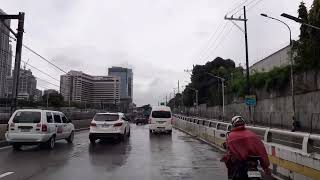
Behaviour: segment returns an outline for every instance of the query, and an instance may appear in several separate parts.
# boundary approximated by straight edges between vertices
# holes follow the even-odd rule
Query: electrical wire
[[[43,56],[38,53],[34,50],[28,46],[24,44],[22,46],[26,49],[28,50],[39,57],[43,60],[45,61],[57,69],[67,74],[67,72],[61,68],[54,64],[49,60]],[[9,34],[7,34],[1,27],[1,32],[7,36],[15,41],[16,41],[18,40],[14,37],[13,37]]]
[[[213,54],[216,50],[221,44],[221,43],[225,41],[228,36],[226,35],[229,35],[233,29],[235,25],[233,25],[229,28],[228,32],[227,30],[226,32],[222,37],[215,47],[213,49],[210,53],[209,51],[209,55],[208,55],[206,59],[207,61],[209,57],[210,58],[211,55],[210,54]]]
[[[210,49],[215,46],[217,41],[220,39],[224,32],[228,24],[228,22],[225,22],[223,27],[222,28],[222,29],[219,33],[217,37],[216,35],[216,37],[213,44],[210,44],[212,45],[208,47],[206,52],[204,56],[201,58],[199,59],[201,60],[205,59],[203,58],[207,59],[208,53],[209,51],[210,53]]]
[[[221,21],[221,22],[216,30],[216,31],[213,32],[210,36],[207,41],[208,41],[206,45],[205,47],[204,45],[204,47],[197,56],[197,57],[192,58],[192,59],[201,60],[201,59],[207,52],[210,47],[215,41],[213,41],[213,38],[217,36],[215,36],[223,26],[223,21]]]

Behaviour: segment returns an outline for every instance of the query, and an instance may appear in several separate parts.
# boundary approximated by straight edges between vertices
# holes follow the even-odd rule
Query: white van
[[[164,106],[154,106],[151,111],[149,119],[149,129],[150,133],[155,132],[167,132],[171,134],[172,132],[172,115],[170,107]]]
[[[15,150],[19,150],[22,145],[33,145],[38,144],[48,148],[53,149],[55,145],[55,141],[63,139],[67,140],[68,143],[72,143],[74,138],[74,125],[66,117],[62,112],[45,110],[35,109],[22,109],[14,112],[8,122],[8,130],[5,135],[7,141],[12,145]]]

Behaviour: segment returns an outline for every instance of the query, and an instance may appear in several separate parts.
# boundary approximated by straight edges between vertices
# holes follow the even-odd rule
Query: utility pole
[[[244,26],[245,30],[244,32],[245,36],[245,45],[246,61],[246,88],[247,94],[250,94],[250,89],[249,72],[249,65],[248,48],[248,44],[247,27],[247,21],[248,19],[246,17],[246,8],[244,5],[243,9],[244,13],[244,18],[238,17],[240,18],[234,18],[233,16],[229,17],[225,16],[225,20],[236,21],[240,21],[244,22]]]
[[[243,6],[243,10],[244,18],[241,18],[241,16],[238,18],[234,18],[233,15],[230,17],[225,16],[225,20],[229,20],[233,22],[234,21],[240,21],[244,22],[245,45],[246,61],[246,94],[249,95],[251,94],[250,80],[249,67],[249,62],[248,47],[248,43],[247,26],[247,20],[248,20],[246,16],[246,6]],[[249,117],[250,121],[252,117],[252,110],[250,105],[249,108]]]
[[[180,92],[179,80],[178,81],[178,95]]]
[[[165,103],[166,107],[168,103],[167,98],[167,93],[166,96],[166,105]]]
[[[16,110],[17,106],[17,101],[19,82],[20,70],[21,60],[23,35],[24,31],[24,19],[25,13],[20,11],[18,15],[0,15],[0,19],[3,23],[5,21],[3,20],[16,19],[18,20],[18,24],[17,33],[16,33],[9,27],[5,25],[6,28],[10,30],[10,31],[16,38],[17,39],[16,48],[15,62],[13,78],[12,94],[11,113],[12,113]]]
[[[173,93],[173,97],[174,103],[173,101],[174,105],[173,103],[173,109],[175,109],[176,99],[175,88],[173,91],[174,95]]]

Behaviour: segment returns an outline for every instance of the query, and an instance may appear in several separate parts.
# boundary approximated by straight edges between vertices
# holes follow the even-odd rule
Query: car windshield
[[[119,119],[119,115],[115,114],[97,114],[96,116],[95,114],[94,120],[97,121],[115,121]]]
[[[39,112],[30,112],[24,111],[26,112],[17,112],[13,120],[14,123],[40,123],[41,117],[41,113]]]
[[[155,118],[171,118],[171,112],[169,111],[153,111],[152,113],[152,117]]]

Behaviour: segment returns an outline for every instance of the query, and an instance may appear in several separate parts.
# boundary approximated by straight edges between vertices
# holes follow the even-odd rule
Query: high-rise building
[[[36,95],[36,91],[37,81],[35,77],[32,73],[31,70],[20,69],[19,83],[18,94],[18,99],[23,99],[28,100],[35,95]],[[6,92],[8,93],[8,97],[12,96],[12,92],[13,78],[12,76],[7,76],[7,87]]]
[[[4,23],[0,23],[0,98],[2,98],[6,96],[7,78],[8,75],[10,75],[12,59],[12,55],[9,38],[10,31],[5,27],[5,25],[9,27],[10,27],[10,20],[5,20]],[[5,12],[0,9],[0,14],[6,14]]]
[[[120,97],[119,93],[120,83],[120,78],[112,76],[92,76],[84,73],[80,71],[70,71],[66,74],[61,76],[60,81],[60,91],[63,96],[65,101],[69,101],[80,102],[95,104],[115,104],[119,103]]]
[[[34,101],[38,102],[42,101],[42,91],[38,89],[36,89],[34,97]]]
[[[116,67],[114,66],[108,69],[108,75],[111,76],[116,76],[120,77],[120,99],[131,99],[132,101],[133,95],[133,74],[132,69],[120,67]]]

